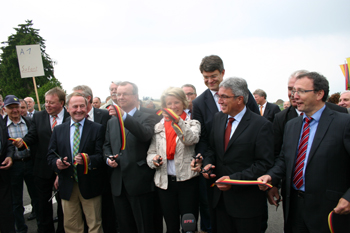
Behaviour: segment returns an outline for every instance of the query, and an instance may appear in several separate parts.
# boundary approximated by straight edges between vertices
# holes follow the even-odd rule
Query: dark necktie
[[[303,175],[304,163],[306,155],[309,137],[310,130],[309,125],[313,118],[305,117],[305,123],[303,129],[302,136],[299,143],[298,151],[293,177],[293,182],[297,189],[300,189],[303,184],[304,184]]]
[[[224,143],[225,147],[225,152],[230,139],[231,130],[232,126],[232,122],[236,119],[232,118],[229,118],[228,121],[227,126],[225,132],[225,136],[224,140],[226,141],[224,141],[225,145]]]

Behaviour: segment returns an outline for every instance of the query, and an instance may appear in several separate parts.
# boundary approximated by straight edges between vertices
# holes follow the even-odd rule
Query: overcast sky
[[[226,73],[224,78],[235,76],[245,78],[252,93],[257,87],[266,91],[268,101],[274,102],[278,99],[287,100],[287,79],[292,72],[299,69],[321,72],[330,81],[330,94],[345,90],[345,81],[339,65],[344,63],[346,58],[350,56],[350,0],[247,0],[243,1],[233,0],[224,1],[194,0],[163,1],[157,0],[101,1],[32,1],[16,0],[2,2],[0,18],[0,41],[6,41],[9,35],[16,33],[13,28],[29,19],[34,21],[34,28],[41,29],[39,33],[46,41],[46,51],[57,64],[55,68],[55,75],[69,94],[75,85],[85,84],[92,88],[94,95],[105,99],[109,94],[108,86],[112,80],[131,81],[138,85],[140,97],[149,96],[158,99],[163,91],[170,86],[181,86],[187,82],[195,85],[199,94],[206,89],[199,68],[202,57],[213,54],[218,55],[223,59]]]

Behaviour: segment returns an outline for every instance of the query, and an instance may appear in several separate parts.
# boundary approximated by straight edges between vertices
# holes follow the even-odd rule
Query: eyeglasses
[[[226,100],[224,99],[232,98],[236,98],[240,96],[234,96],[220,95],[217,94],[218,98],[221,99]]]
[[[313,92],[316,90],[301,90],[295,91],[297,90],[292,90],[291,93],[293,96],[296,92],[298,95],[303,95],[308,92]]]
[[[126,97],[131,95],[135,95],[134,94],[124,93],[117,93],[116,96],[119,97],[123,96]]]

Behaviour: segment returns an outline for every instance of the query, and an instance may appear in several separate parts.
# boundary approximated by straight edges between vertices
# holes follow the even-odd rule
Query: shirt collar
[[[127,114],[131,116],[133,116],[135,113],[137,109],[136,107],[134,108],[129,112]]]
[[[7,127],[13,123],[13,124],[16,124],[12,122],[12,120],[8,117],[7,123]],[[23,123],[24,125],[25,123],[25,122],[23,118],[21,117],[20,116],[20,120],[17,124]]]
[[[85,119],[87,118],[82,118],[84,119],[77,123],[79,123],[83,128],[85,121]],[[70,124],[70,126],[73,126],[75,122],[71,119]]]
[[[229,118],[234,118],[236,122],[237,120],[238,124],[242,119],[242,118],[246,112],[246,107],[245,105],[244,109],[235,116],[234,117],[230,115],[229,114]]]
[[[212,94],[213,98],[214,97],[216,96],[214,95],[218,93],[218,91],[213,91],[209,89]]]
[[[57,118],[62,119],[63,121],[64,113],[64,107],[63,107],[60,113],[57,114]],[[52,114],[51,116],[50,114],[50,118],[53,118]]]
[[[318,122],[319,122],[320,119],[323,112],[325,108],[325,104],[323,107],[316,112],[311,116],[313,119],[313,121]],[[303,116],[303,120],[306,116],[307,117],[305,113]]]
[[[89,112],[88,111],[89,118],[94,119],[94,108],[93,106]]]

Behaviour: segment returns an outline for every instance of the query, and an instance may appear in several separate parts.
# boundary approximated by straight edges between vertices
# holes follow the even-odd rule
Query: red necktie
[[[57,119],[55,119],[59,116],[56,115],[54,117],[53,115],[52,129],[52,131],[57,124]]]
[[[305,123],[303,129],[302,136],[299,143],[298,151],[293,177],[293,182],[297,189],[300,189],[303,184],[304,184],[303,177],[303,173],[304,163],[306,155],[310,131],[309,124],[312,120],[312,118],[306,117],[305,118]]]
[[[226,141],[224,141],[225,145],[224,143],[225,147],[225,152],[230,139],[231,130],[232,126],[232,122],[236,119],[232,118],[230,118],[229,117],[228,122],[225,132],[225,136],[224,140]]]

